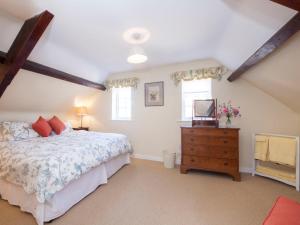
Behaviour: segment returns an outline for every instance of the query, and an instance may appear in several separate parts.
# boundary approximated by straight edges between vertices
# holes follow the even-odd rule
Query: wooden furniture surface
[[[89,131],[89,127],[76,127],[78,128],[73,128],[73,130],[78,131],[82,130]]]
[[[219,172],[223,173],[228,174],[233,177],[234,181],[240,181],[239,164],[239,128],[225,128],[203,127],[198,127],[186,126],[181,128],[181,137],[182,151],[181,168],[180,166],[181,173],[187,173],[188,170],[193,169],[199,169],[203,170]]]

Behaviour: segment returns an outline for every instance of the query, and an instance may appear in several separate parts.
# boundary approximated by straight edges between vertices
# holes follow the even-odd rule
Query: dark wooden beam
[[[55,78],[74,83],[92,88],[98,89],[101,90],[106,90],[105,86],[101,84],[97,83],[81,78],[80,77],[69,74],[62,71],[60,71],[50,67],[30,61],[26,61],[26,62],[22,68],[30,71],[44,75]]]
[[[277,32],[261,47],[236,70],[228,77],[228,81],[232,82],[233,81],[237,79],[244,73],[252,67],[260,62],[269,55],[282,45],[292,36],[300,30],[300,13],[298,13],[288,22]]]
[[[53,18],[54,17],[49,11],[44,11],[44,12],[30,19],[26,20],[14,41],[11,46],[2,65],[0,65],[1,68],[0,73],[0,97],[1,97],[14,78],[17,73],[23,65],[35,46]]]
[[[96,89],[102,90],[106,90],[105,86],[101,84],[90,81],[71,74],[43,65],[32,61],[26,60],[22,67],[22,69],[23,69],[43,75],[58,79],[59,79],[70,82]],[[0,63],[4,61],[6,58],[6,53],[1,51],[0,52]]]
[[[270,0],[272,1],[285,6],[291,8],[295,10],[300,11],[300,0]]]
[[[5,53],[1,51],[0,52],[0,63],[3,64],[6,58],[6,53]]]

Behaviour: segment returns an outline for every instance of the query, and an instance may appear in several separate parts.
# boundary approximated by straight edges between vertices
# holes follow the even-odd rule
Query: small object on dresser
[[[192,126],[197,127],[218,127],[219,125],[217,117],[217,99],[209,99],[205,100],[194,100],[193,104],[192,117]]]
[[[78,128],[73,128],[73,130],[78,131],[82,130],[89,131],[89,127],[76,127]]]
[[[233,107],[230,100],[228,103],[223,103],[220,105],[219,106],[218,118],[221,119],[222,117],[226,117],[226,122],[225,124],[227,128],[230,128],[232,123],[232,118],[236,118],[241,117],[240,111],[240,107]]]

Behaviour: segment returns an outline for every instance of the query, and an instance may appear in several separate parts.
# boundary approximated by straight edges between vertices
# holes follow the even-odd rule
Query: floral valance
[[[118,79],[112,80],[107,80],[105,83],[105,87],[106,85],[107,90],[109,90],[113,88],[115,88],[130,87],[137,88],[137,83],[138,85],[139,79],[135,77],[133,78]]]
[[[204,68],[186,71],[180,71],[176,72],[171,75],[172,80],[174,80],[175,85],[178,85],[182,80],[187,81],[194,80],[198,80],[210,78],[215,79],[221,80],[222,76],[227,72],[227,70],[224,66],[220,66],[218,67],[214,67]]]

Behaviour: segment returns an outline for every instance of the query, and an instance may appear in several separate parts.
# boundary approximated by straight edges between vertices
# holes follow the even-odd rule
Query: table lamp
[[[81,124],[80,128],[84,127],[82,125],[83,117],[88,115],[87,108],[87,107],[82,106],[80,107],[76,107],[76,112],[79,117],[80,115],[81,120]]]

